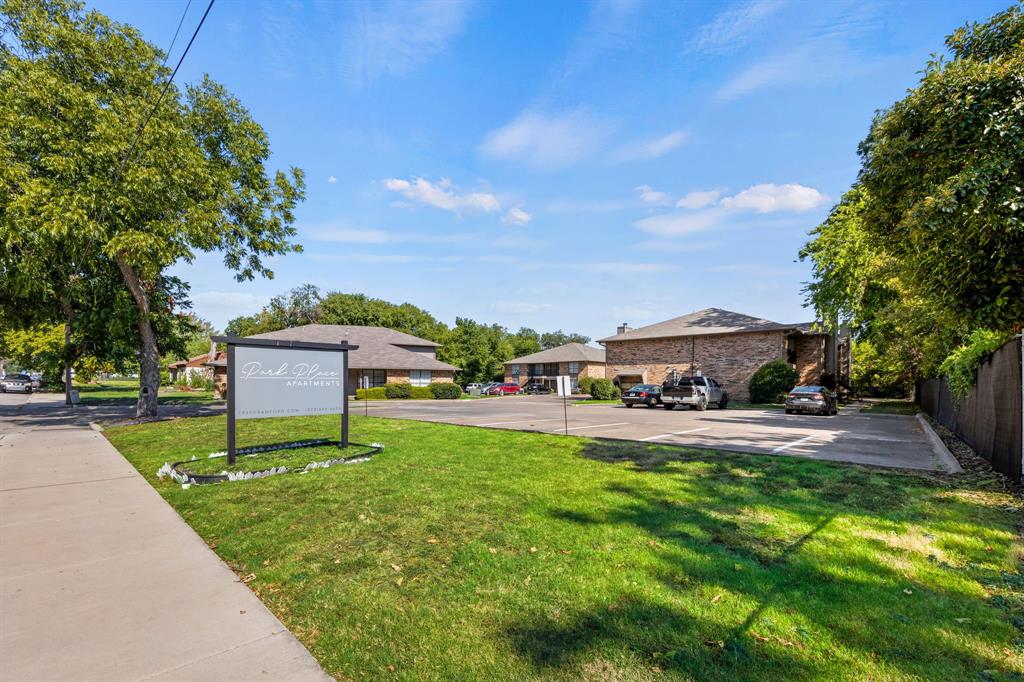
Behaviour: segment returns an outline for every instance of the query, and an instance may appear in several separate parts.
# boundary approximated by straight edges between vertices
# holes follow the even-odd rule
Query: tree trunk
[[[160,380],[158,347],[150,316],[150,307],[148,297],[139,276],[120,255],[115,259],[125,282],[134,299],[139,314],[138,327],[141,343],[139,359],[140,367],[140,389],[136,411],[136,418],[157,417],[157,396]]]
[[[72,387],[72,349],[71,344],[73,311],[66,301],[62,303],[62,308],[65,315],[64,336],[64,373],[65,403],[68,407],[72,405],[71,393]]]

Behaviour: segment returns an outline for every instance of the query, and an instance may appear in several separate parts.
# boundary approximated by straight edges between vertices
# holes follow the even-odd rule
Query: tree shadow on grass
[[[703,679],[809,678],[837,670],[820,658],[840,650],[852,674],[876,674],[885,669],[913,677],[971,677],[985,670],[1009,670],[1007,661],[992,653],[1005,643],[990,608],[955,580],[930,580],[918,585],[899,550],[851,532],[851,525],[875,532],[936,521],[932,500],[944,490],[921,480],[852,467],[651,446],[595,441],[583,445],[582,457],[631,466],[658,479],[624,477],[606,485],[607,511],[586,513],[564,507],[549,509],[551,517],[599,532],[602,526],[634,528],[655,540],[640,569],[676,595],[667,599],[608,594],[609,605],[592,606],[557,621],[534,618],[508,625],[505,632],[517,652],[540,669],[566,672],[588,658],[617,651],[653,666]],[[710,620],[694,602],[694,584],[730,596]],[[967,638],[952,634],[954,614],[989,623]],[[965,503],[944,499],[945,518],[976,519]],[[795,624],[806,624],[808,641],[800,641]]]

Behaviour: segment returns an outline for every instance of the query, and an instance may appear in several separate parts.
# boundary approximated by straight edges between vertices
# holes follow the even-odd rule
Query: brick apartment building
[[[578,379],[587,376],[598,378],[605,378],[605,350],[578,343],[570,343],[511,360],[504,364],[504,382],[523,384],[533,382],[543,383],[556,390],[557,376],[564,375],[570,376],[573,390],[578,390]]]
[[[784,359],[799,372],[799,384],[818,384],[826,373],[833,375],[840,384],[847,385],[849,378],[849,341],[815,329],[813,323],[783,324],[717,308],[710,308],[637,329],[622,325],[616,335],[600,340],[606,350],[606,376],[624,388],[639,383],[661,383],[674,372],[682,374],[700,373],[712,377],[722,384],[734,400],[749,400],[748,383],[755,371],[768,361]]]

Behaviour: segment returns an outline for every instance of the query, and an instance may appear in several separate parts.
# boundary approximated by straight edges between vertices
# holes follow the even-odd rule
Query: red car
[[[523,390],[520,385],[516,383],[499,383],[491,386],[485,391],[489,395],[502,395],[517,394]]]

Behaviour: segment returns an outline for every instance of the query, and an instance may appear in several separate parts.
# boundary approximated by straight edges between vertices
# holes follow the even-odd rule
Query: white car
[[[465,392],[468,393],[473,389],[480,389],[482,388],[482,384],[478,383],[470,383],[465,386]]]

